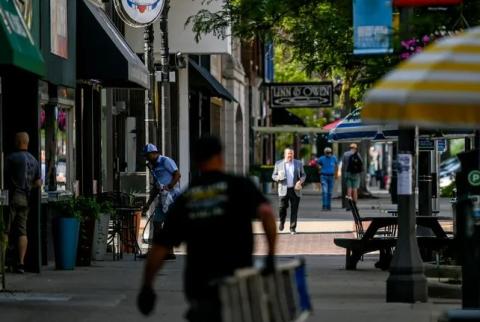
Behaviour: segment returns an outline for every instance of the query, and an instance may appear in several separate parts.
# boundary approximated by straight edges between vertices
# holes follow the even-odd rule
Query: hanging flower
[[[46,118],[45,111],[42,107],[40,113],[40,128],[43,129],[45,128],[45,124]]]
[[[63,132],[64,131],[66,130],[66,113],[64,110],[60,110],[58,113],[57,122],[58,129]]]

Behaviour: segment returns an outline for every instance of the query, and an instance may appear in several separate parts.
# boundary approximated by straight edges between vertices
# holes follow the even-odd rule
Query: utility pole
[[[160,55],[161,87],[161,125],[158,131],[158,141],[161,145],[162,155],[171,155],[172,151],[171,146],[171,122],[170,99],[170,79],[169,75],[170,71],[169,56],[168,31],[168,14],[170,7],[169,0],[165,0],[163,9],[159,19],[160,25],[160,35],[161,39],[160,44]]]
[[[145,144],[148,144],[150,141],[150,134],[149,132],[153,130],[152,125],[154,118],[152,118],[154,114],[153,107],[153,100],[155,87],[155,73],[153,51],[154,33],[153,24],[147,25],[144,30],[144,56],[145,64],[149,74],[150,89],[145,90]],[[150,179],[147,170],[146,172],[146,193],[149,194],[150,184]]]

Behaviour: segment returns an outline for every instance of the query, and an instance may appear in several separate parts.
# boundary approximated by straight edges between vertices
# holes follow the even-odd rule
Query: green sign
[[[475,186],[480,186],[480,171],[478,170],[472,170],[468,175],[468,181],[470,185]]]
[[[8,65],[12,65],[36,74],[44,76],[45,71],[44,60],[38,48],[35,44],[26,25],[24,20],[17,7],[14,0],[0,0],[0,64]]]

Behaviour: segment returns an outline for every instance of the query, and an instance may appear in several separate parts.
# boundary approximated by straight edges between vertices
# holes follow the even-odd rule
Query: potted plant
[[[59,202],[51,203],[51,208],[54,213],[53,220],[53,231],[54,243],[55,263],[56,269],[70,270],[74,269],[76,261],[80,222],[80,214],[75,206],[75,199],[71,199],[65,200]]]
[[[108,231],[110,219],[111,215],[114,214],[114,209],[112,203],[107,201],[99,202],[100,212],[99,218],[95,224],[95,228],[93,242],[92,256],[93,260],[103,260],[106,253],[108,236]]]
[[[91,264],[92,256],[93,239],[95,227],[95,221],[99,219],[101,207],[94,197],[81,196],[75,199],[75,208],[80,214],[81,219],[77,254],[77,266],[88,266]]]

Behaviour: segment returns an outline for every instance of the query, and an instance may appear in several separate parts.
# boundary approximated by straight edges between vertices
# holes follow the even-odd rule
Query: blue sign
[[[422,137],[420,137],[418,143],[419,151],[434,151],[434,140],[428,138]]]
[[[447,145],[446,139],[441,139],[437,140],[437,148],[438,152],[442,152],[440,153],[446,152],[447,148],[447,147],[446,143]]]
[[[353,0],[353,6],[354,40],[354,54],[358,55],[373,54],[385,54],[393,52],[392,43],[392,0]]]

